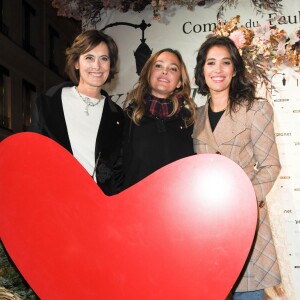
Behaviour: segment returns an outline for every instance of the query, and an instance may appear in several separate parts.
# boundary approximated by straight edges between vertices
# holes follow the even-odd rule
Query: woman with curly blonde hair
[[[191,135],[193,130],[193,125],[195,117],[196,106],[193,100],[190,96],[191,92],[190,82],[186,67],[181,55],[177,50],[167,48],[159,51],[151,56],[143,68],[139,79],[135,87],[128,95],[124,105],[126,115],[125,124],[124,154],[123,159],[125,177],[124,184],[124,188],[129,187],[158,169],[178,159],[194,154]]]

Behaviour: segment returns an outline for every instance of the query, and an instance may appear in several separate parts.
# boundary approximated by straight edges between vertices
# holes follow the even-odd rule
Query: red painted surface
[[[31,286],[43,300],[63,299],[148,300],[225,299],[241,270],[251,245],[256,225],[256,202],[253,187],[244,172],[232,161],[220,155],[203,154],[183,159],[164,167],[134,186],[113,197],[106,197],[78,162],[63,148],[48,138],[32,133],[20,133],[6,139],[0,145],[0,236],[11,257]]]

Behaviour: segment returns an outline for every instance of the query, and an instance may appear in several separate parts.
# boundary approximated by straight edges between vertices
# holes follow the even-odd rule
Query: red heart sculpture
[[[11,257],[34,290],[43,300],[74,299],[134,300],[225,299],[241,270],[251,246],[256,226],[256,201],[252,184],[239,166],[221,155],[204,154],[186,158],[173,163],[159,170],[134,186],[113,197],[105,196],[78,162],[62,147],[46,137],[32,133],[20,133],[6,139],[0,145],[0,236]]]

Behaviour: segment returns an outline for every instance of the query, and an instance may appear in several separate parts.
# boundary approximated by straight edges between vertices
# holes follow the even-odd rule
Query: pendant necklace
[[[105,98],[105,97],[101,95],[101,99],[97,99],[97,102],[93,102],[92,99],[86,96],[82,96],[79,92],[76,86],[75,85],[75,89],[80,97],[86,105],[84,110],[87,116],[89,115],[89,110],[88,112],[89,107],[93,107],[99,104],[101,100],[104,100]]]

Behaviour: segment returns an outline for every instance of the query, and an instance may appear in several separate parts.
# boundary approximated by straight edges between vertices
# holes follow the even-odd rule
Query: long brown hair
[[[129,104],[135,104],[132,112],[130,115],[135,124],[139,125],[141,120],[145,113],[145,106],[143,98],[146,93],[151,93],[151,89],[150,82],[151,71],[159,55],[164,52],[168,52],[172,53],[177,56],[180,63],[180,75],[181,86],[175,89],[170,97],[173,103],[173,110],[169,116],[175,115],[179,104],[177,96],[180,95],[183,97],[185,106],[190,112],[190,116],[185,120],[187,125],[190,125],[194,123],[196,111],[196,105],[192,98],[190,97],[191,91],[190,81],[186,67],[186,66],[179,51],[170,48],[166,48],[157,52],[150,57],[144,66],[142,70],[138,81],[135,88],[129,93],[124,103],[124,107],[125,111]]]

